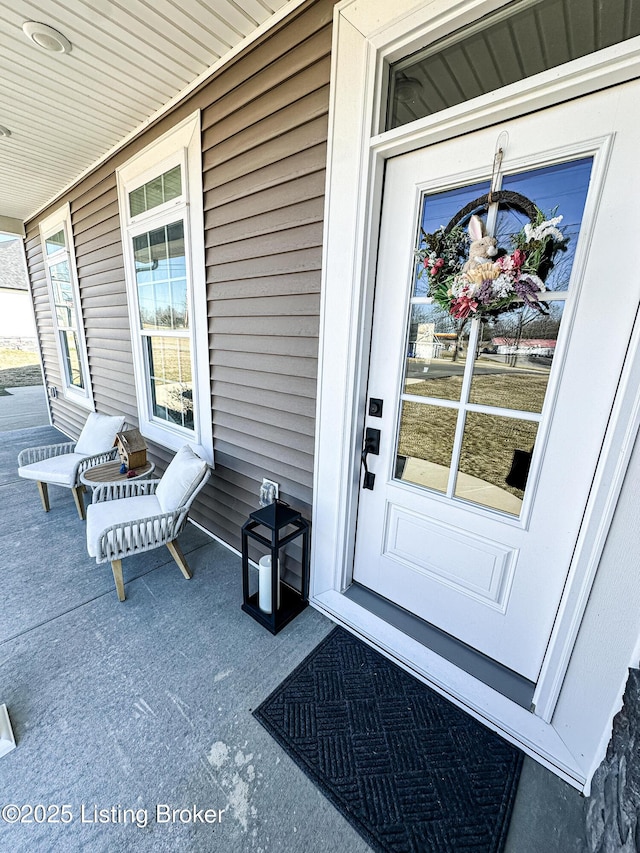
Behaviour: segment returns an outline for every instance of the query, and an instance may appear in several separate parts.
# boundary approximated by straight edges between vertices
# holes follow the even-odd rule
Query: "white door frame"
[[[366,4],[345,0],[335,9],[322,293],[311,584],[311,604],[346,625],[580,788],[588,784],[601,745],[568,750],[558,734],[568,723],[554,715],[571,656],[637,432],[640,407],[637,378],[640,373],[640,326],[637,322],[588,509],[593,522],[584,526],[580,536],[578,559],[574,562],[534,700],[535,714],[523,710],[341,595],[350,583],[360,476],[359,453],[362,441],[377,241],[384,165],[386,158],[640,77],[640,38],[633,39],[439,113],[388,132],[379,132],[385,94],[384,64],[506,5],[503,0],[433,0],[416,5],[412,0],[396,0],[392,10],[386,0],[371,0]],[[619,699],[617,695],[599,699],[606,726]]]

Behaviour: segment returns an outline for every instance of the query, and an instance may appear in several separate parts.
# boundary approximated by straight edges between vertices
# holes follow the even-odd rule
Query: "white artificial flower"
[[[464,276],[459,275],[454,278],[451,287],[451,294],[456,298],[460,296],[468,285],[468,282]]]
[[[512,277],[503,273],[496,278],[492,283],[494,293],[496,297],[501,299],[510,295],[513,291],[513,285],[514,283]]]
[[[561,242],[565,239],[561,231],[556,227],[562,220],[564,216],[560,215],[549,220],[545,221],[534,227],[529,223],[525,224],[524,231],[528,242],[533,241],[541,241],[548,236],[552,236],[556,241]]]

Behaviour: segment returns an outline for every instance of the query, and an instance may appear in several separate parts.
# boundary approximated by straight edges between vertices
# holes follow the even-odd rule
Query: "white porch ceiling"
[[[209,68],[234,52],[278,16],[299,4],[302,0],[143,0],[0,0],[0,125],[11,132],[11,136],[0,136],[0,216],[26,220],[60,191],[206,73]],[[23,35],[22,24],[27,21],[38,21],[59,30],[72,44],[72,51],[67,54],[44,51]]]

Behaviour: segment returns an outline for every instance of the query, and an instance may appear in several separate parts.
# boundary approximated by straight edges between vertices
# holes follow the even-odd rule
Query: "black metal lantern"
[[[242,610],[249,614],[273,634],[277,633],[306,607],[308,602],[309,566],[309,523],[296,511],[283,502],[277,500],[267,506],[250,514],[249,518],[242,527],[242,564],[243,598]],[[270,564],[260,565],[260,572],[269,571],[270,589],[269,608],[260,608],[260,592],[265,592],[264,583],[261,590],[251,596],[249,588],[249,571],[248,542],[250,538],[269,548],[270,552]],[[302,535],[302,587],[300,593],[280,581],[279,572],[279,550]],[[264,526],[270,533],[270,539],[263,535],[255,529]],[[293,531],[283,536],[282,534],[288,526],[295,527]]]

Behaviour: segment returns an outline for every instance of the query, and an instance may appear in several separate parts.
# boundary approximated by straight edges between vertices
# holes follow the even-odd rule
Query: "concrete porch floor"
[[[0,396],[0,498],[0,703],[7,703],[18,747],[0,759],[0,805],[49,806],[48,816],[61,822],[10,824],[0,819],[0,849],[15,853],[39,851],[191,851],[319,853],[326,851],[365,853],[369,847],[251,716],[254,709],[332,628],[332,623],[310,607],[275,638],[241,611],[240,558],[190,524],[180,541],[195,576],[187,583],[164,548],[123,561],[127,601],[118,603],[109,564],[98,566],[86,553],[84,524],[78,519],[69,490],[50,488],[51,512],[44,514],[34,484],[17,478],[16,457],[24,447],[64,440],[47,422],[43,390]],[[507,843],[506,853],[580,853],[584,851],[583,800],[578,793],[534,762],[526,758]],[[155,820],[158,804],[174,809],[224,809],[220,824]],[[137,811],[141,821],[125,821],[125,809]],[[99,809],[105,810],[109,822],[101,823]],[[69,804],[64,815],[54,807]]]

